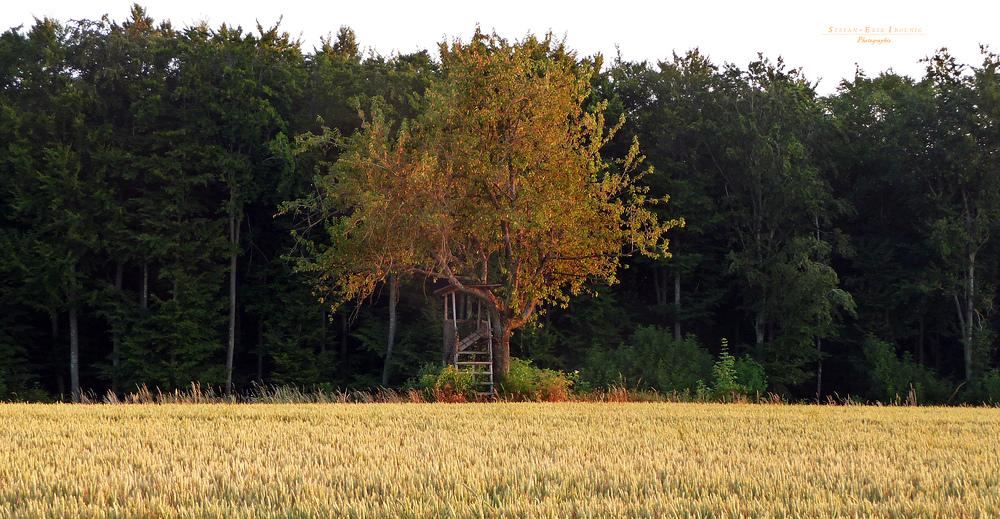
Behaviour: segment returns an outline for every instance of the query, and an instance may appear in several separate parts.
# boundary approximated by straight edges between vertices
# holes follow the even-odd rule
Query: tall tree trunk
[[[239,245],[240,230],[242,219],[237,219],[235,212],[230,216],[230,242],[233,248],[230,260],[229,301],[230,305],[229,310],[229,319],[228,342],[226,362],[227,379],[226,386],[226,395],[231,397],[232,391],[232,377],[236,335],[236,289],[238,245]],[[233,195],[231,195],[231,202],[233,202]]]
[[[387,387],[389,377],[390,367],[397,327],[397,313],[396,308],[398,300],[398,277],[394,274],[389,274],[389,298],[389,328],[387,342],[387,347],[383,370],[381,383],[383,387]]]
[[[817,335],[816,338],[817,362],[817,379],[816,402],[818,405],[820,402],[822,390],[822,369],[823,365],[822,358],[822,345],[820,333],[820,329],[822,324],[822,317],[819,313],[816,318]],[[816,234],[815,236],[817,244],[821,241],[821,237],[819,223],[818,214],[814,214],[814,222],[816,230]],[[821,260],[824,258],[816,258]]]
[[[177,367],[176,358],[176,349],[171,347],[168,359],[168,364],[170,367],[168,380],[170,386],[178,387]],[[179,301],[179,282],[174,278],[172,285],[173,285],[172,292],[172,299],[175,303]]]
[[[81,400],[79,373],[79,348],[78,325],[76,302],[77,297],[75,265],[71,265],[71,276],[69,282],[69,316],[70,338],[70,372],[72,401],[78,404]]]
[[[972,346],[975,286],[975,252],[969,252],[966,272],[964,296],[961,301],[956,293],[953,298],[958,316],[962,338],[966,382],[970,382],[972,378]]]
[[[922,316],[919,320],[919,328],[917,344],[917,361],[921,366],[925,365],[925,353],[924,342],[925,338],[924,323],[924,319]]]
[[[965,335],[964,340],[965,344],[964,355],[966,381],[971,382],[973,365],[972,350],[974,309],[975,297],[975,268],[976,252],[969,252],[968,257],[965,302]]]
[[[675,312],[674,321],[674,336],[675,342],[681,342],[681,275],[679,271],[676,271],[674,279],[674,308]]]
[[[821,338],[817,337],[816,339],[817,357],[818,357],[817,370],[816,402],[817,404],[821,403],[822,385],[822,374],[823,368],[822,355]]]
[[[257,368],[257,374],[256,378],[258,385],[262,385],[264,351],[264,327],[263,318],[258,320]]]
[[[70,372],[72,401],[80,404],[81,396],[79,374],[79,348],[78,329],[77,314],[75,306],[71,305],[69,309],[70,343]]]
[[[763,360],[763,347],[765,339],[766,325],[763,313],[761,310],[756,316],[754,322],[755,341],[757,360],[761,363]]]
[[[340,361],[345,360],[347,356],[349,327],[348,320],[346,312],[342,312],[341,315],[340,359]]]
[[[63,358],[60,352],[62,347],[59,343],[59,313],[53,310],[50,311],[51,327],[51,353],[54,364],[52,371],[55,375],[55,380],[57,391],[60,397],[66,393],[65,384],[65,376],[62,363],[58,360]]]
[[[120,349],[121,339],[121,322],[120,315],[118,315],[115,323],[111,326],[113,330],[112,335],[113,348],[112,355],[112,384],[111,391],[117,395],[119,390]],[[115,279],[115,298],[119,305],[123,303],[122,291],[124,266],[123,262],[119,260],[116,264]],[[121,309],[119,306],[116,313],[120,313]]]
[[[665,278],[666,276],[666,269],[662,269],[654,266],[652,270],[656,303],[659,306],[665,306],[667,303],[667,297],[666,288],[667,282]]]
[[[140,300],[141,309],[145,310],[148,309],[149,291],[149,272],[148,261],[144,261],[142,265],[142,282]]]
[[[320,324],[321,330],[320,354],[325,356],[327,346],[326,342],[327,338],[327,328],[329,317],[324,310],[321,320]]]
[[[493,369],[495,380],[499,381],[498,376],[504,376],[509,373],[510,367],[510,343],[511,331],[509,320],[503,319],[497,319],[496,322],[499,328],[499,334],[494,334],[497,339],[496,344],[493,350]]]

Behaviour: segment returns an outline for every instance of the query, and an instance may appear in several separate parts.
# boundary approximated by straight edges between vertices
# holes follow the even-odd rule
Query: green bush
[[[573,376],[562,372],[548,369],[542,369],[532,365],[531,361],[512,358],[509,373],[502,377],[500,388],[500,394],[508,399],[518,401],[565,401],[569,399],[574,381]]]
[[[904,353],[901,358],[896,355],[893,345],[870,336],[865,341],[863,349],[868,365],[872,367],[869,374],[872,383],[870,397],[886,403],[900,403],[909,399],[911,392],[917,403],[946,403],[953,392],[946,383],[937,379],[932,370],[914,362],[910,353]]]
[[[429,382],[433,383],[440,374],[444,366],[439,363],[426,363],[421,367],[413,377],[408,379],[403,385],[402,390],[406,392],[411,391],[423,391],[431,388],[425,384]]]
[[[451,365],[446,366],[431,364],[426,364],[420,370],[416,376],[404,385],[404,390],[418,390],[427,401],[458,402],[474,401],[478,399],[478,387],[472,372],[460,370]]]
[[[995,406],[1000,405],[1000,370],[994,369],[984,374],[981,379],[975,381],[970,384],[968,390],[963,393],[962,400],[969,404]]]
[[[737,379],[736,360],[728,351],[728,343],[726,339],[722,340],[722,351],[718,360],[713,367],[713,387],[710,393],[714,399],[724,401],[735,401],[738,397],[746,396],[746,387],[739,383]]]
[[[616,349],[593,348],[588,353],[584,366],[581,370],[583,379],[596,387],[609,387],[626,384],[641,389],[652,389],[665,394],[697,391],[699,381],[708,380],[712,367],[712,356],[701,347],[692,335],[680,341],[675,341],[670,331],[654,326],[638,328],[630,337],[628,343]]]
[[[719,358],[712,368],[713,380],[713,387],[705,386],[700,380],[695,392],[696,399],[700,401],[711,400],[726,402],[733,402],[748,398],[757,398],[765,393],[767,389],[767,379],[763,365],[753,359],[748,355],[738,359],[729,353],[728,340],[722,339],[722,350]]]
[[[737,381],[745,390],[747,396],[764,396],[768,388],[768,380],[763,365],[750,357],[749,355],[745,355],[744,357],[736,360],[734,367]]]

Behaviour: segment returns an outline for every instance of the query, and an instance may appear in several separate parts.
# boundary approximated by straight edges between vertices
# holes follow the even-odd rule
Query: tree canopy
[[[819,96],[808,78],[775,55],[744,64],[714,63],[698,48],[654,64],[580,56],[550,36],[512,41],[487,33],[411,54],[382,56],[369,51],[349,27],[340,27],[311,52],[273,25],[244,29],[233,25],[173,27],[135,5],[127,20],[44,20],[0,33],[0,364],[0,399],[77,399],[147,387],[168,392],[198,384],[240,394],[261,383],[329,389],[398,388],[441,360],[441,301],[428,293],[443,286],[483,300],[495,318],[499,369],[510,353],[543,368],[578,371],[580,383],[634,385],[682,395],[713,376],[713,358],[725,359],[740,386],[799,399],[851,394],[884,401],[913,392],[919,402],[1000,402],[1000,355],[997,317],[1000,215],[1000,58],[985,46],[980,64],[960,64],[944,48],[928,58],[922,78],[859,72],[830,96]]]
[[[344,151],[318,183],[320,199],[312,201],[329,211],[329,245],[304,262],[304,268],[318,273],[319,287],[336,304],[371,294],[392,272],[416,273],[447,283],[484,301],[500,320],[498,367],[504,373],[509,365],[509,333],[532,319],[539,303],[564,304],[590,281],[615,282],[622,254],[667,255],[665,231],[681,223],[678,219],[659,223],[633,173],[641,160],[635,144],[621,162],[609,166],[599,153],[618,127],[606,128],[602,104],[586,110],[593,70],[550,36],[511,43],[501,37],[477,32],[468,44],[458,41],[441,45],[441,71],[426,93],[427,111],[419,118],[393,126],[376,103],[362,130],[349,139],[331,141],[331,135],[304,139],[306,148],[334,144]],[[492,283],[501,285],[495,291],[474,287]]]

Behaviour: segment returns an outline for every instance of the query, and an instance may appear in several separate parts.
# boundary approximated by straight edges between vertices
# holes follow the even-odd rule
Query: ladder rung
[[[490,365],[493,363],[489,361],[459,361],[455,364],[459,366],[470,365]]]

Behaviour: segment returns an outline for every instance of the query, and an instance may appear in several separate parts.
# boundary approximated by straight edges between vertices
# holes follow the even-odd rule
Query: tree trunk
[[[81,399],[80,383],[79,376],[79,350],[78,321],[74,298],[71,298],[69,309],[70,350],[70,390],[73,403],[80,403]]]
[[[236,214],[232,214],[230,220],[230,242],[233,248],[230,260],[229,299],[230,306],[229,311],[229,319],[228,342],[226,362],[227,379],[226,386],[226,395],[231,397],[232,391],[232,378],[236,333],[236,286],[238,246],[242,220],[236,218]]]
[[[757,360],[761,363],[763,360],[763,347],[765,339],[766,324],[764,318],[763,312],[759,312],[755,318],[754,323],[755,340]]]
[[[52,356],[53,360],[62,358],[60,352],[61,347],[58,341],[59,329],[59,316],[57,312],[51,310],[50,315],[51,320]],[[65,381],[64,372],[60,361],[55,360],[55,365],[53,371],[56,375],[56,386],[60,397],[65,394]]]
[[[509,321],[498,319],[497,322],[500,328],[497,337],[497,343],[493,350],[493,368],[495,376],[504,376],[508,374],[510,370],[510,344],[511,330],[509,325]]]
[[[383,370],[381,383],[384,388],[388,386],[390,366],[397,326],[397,315],[396,308],[398,300],[398,277],[394,274],[389,274],[389,326],[387,342],[387,347]]]
[[[965,315],[965,327],[966,327],[964,340],[965,344],[965,349],[964,354],[966,382],[971,382],[973,363],[972,354],[973,344],[972,344],[975,292],[975,264],[976,256],[975,252],[969,252],[968,257],[966,288]]]
[[[820,330],[822,323],[822,316],[818,314],[816,320],[817,334],[816,338],[817,360],[817,380],[816,403],[820,404],[822,388],[822,352]],[[817,244],[821,241],[821,238],[818,214],[814,214],[814,222],[816,229],[816,236],[815,236]]]
[[[257,374],[256,378],[258,385],[262,385],[264,350],[264,331],[263,333],[264,326],[263,319],[258,319],[258,328],[257,367]]]
[[[71,304],[69,310],[70,342],[70,372],[72,400],[75,403],[80,403],[81,397],[79,374],[79,346],[78,331],[77,312],[74,304]]]
[[[111,326],[113,330],[112,335],[113,348],[112,355],[112,384],[111,391],[117,395],[119,390],[120,349],[121,337],[121,324],[120,315],[118,321]],[[123,303],[122,291],[124,263],[121,261],[116,262],[115,283],[115,297],[119,304]],[[120,307],[116,313],[120,313]]]
[[[816,401],[817,404],[821,403],[822,383],[822,372],[823,368],[822,357],[821,338],[817,337],[816,340],[817,355],[818,359],[817,370]]]
[[[148,309],[149,291],[149,273],[148,262],[143,262],[142,267],[142,281],[140,301],[141,308],[144,310]]]
[[[960,326],[960,330],[962,335],[963,353],[965,369],[965,381],[970,382],[972,378],[972,337],[974,312],[973,310],[975,286],[974,280],[975,270],[975,252],[969,252],[966,274],[964,296],[961,301],[957,294],[953,297],[955,304]]]
[[[349,328],[347,314],[345,313],[341,313],[341,324],[340,359],[341,361],[345,360],[347,356],[348,346],[348,340]]]
[[[444,366],[454,366],[456,362],[457,352],[457,346],[458,340],[456,327],[452,321],[444,320],[443,325],[442,364]]]
[[[69,308],[70,344],[70,372],[72,401],[78,404],[81,400],[81,396],[79,374],[79,339],[78,335],[77,302],[76,271],[75,265],[71,265],[68,296]]]
[[[674,308],[675,312],[674,321],[674,336],[675,342],[681,342],[681,276],[679,271],[675,272],[674,285]]]
[[[652,270],[656,303],[659,306],[665,306],[667,303],[666,282],[665,278],[666,274],[666,269],[662,269],[658,267],[653,267]]]
[[[924,319],[922,316],[919,320],[919,330],[917,344],[917,361],[921,366],[925,365],[925,358],[924,339],[925,335],[924,326]]]
[[[321,331],[320,354],[325,356],[327,347],[327,328],[329,317],[324,310],[320,323]]]

